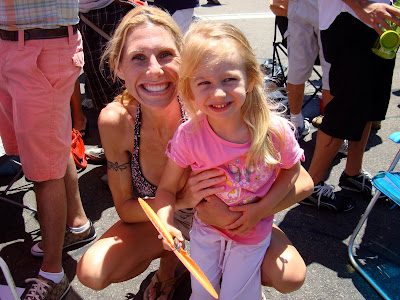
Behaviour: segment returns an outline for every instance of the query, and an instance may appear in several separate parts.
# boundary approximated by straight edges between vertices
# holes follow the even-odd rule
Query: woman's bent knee
[[[110,284],[105,281],[104,277],[100,275],[101,273],[101,266],[98,264],[85,253],[85,254],[79,262],[77,266],[77,276],[80,282],[84,285],[94,290],[101,290],[105,288]]]
[[[301,257],[295,249],[289,250],[280,256],[275,261],[270,261],[266,262],[265,259],[262,268],[262,284],[267,286],[271,286],[281,293],[285,294],[290,293],[297,290],[301,288],[305,280],[306,274],[306,266],[304,262]]]
[[[301,256],[283,232],[279,228],[274,226],[272,230],[272,235],[270,247],[268,248],[261,267],[262,281],[263,285],[275,287],[273,288],[282,293],[289,293],[298,290],[303,285],[306,275],[306,266]]]

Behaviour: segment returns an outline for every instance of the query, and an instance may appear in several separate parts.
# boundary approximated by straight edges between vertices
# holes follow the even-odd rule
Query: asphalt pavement
[[[307,266],[307,276],[303,287],[298,291],[283,295],[272,288],[262,287],[267,299],[381,299],[351,266],[347,254],[348,240],[367,204],[361,197],[355,196],[357,205],[352,211],[336,214],[331,212],[297,204],[275,215],[275,222],[287,235],[301,254]],[[380,201],[376,206],[356,242],[358,255],[363,258],[362,263],[369,267],[384,285],[392,299],[400,299],[400,235],[397,230],[400,226],[400,207],[391,208],[391,204],[386,201]],[[41,261],[29,255],[32,243],[40,237],[39,225],[34,213],[0,202],[0,255],[6,262],[18,287],[24,287],[24,280],[37,274]],[[222,6],[209,6],[205,0],[200,0],[200,7],[195,9],[196,15],[202,18],[227,22],[234,24],[244,32],[255,50],[260,63],[272,57],[275,17],[268,7],[268,1],[257,0],[244,2],[237,0],[221,0]],[[400,130],[400,74],[399,59],[397,59],[392,88],[391,100],[386,119],[382,124],[382,128],[371,132],[364,158],[364,168],[373,175],[387,168],[400,146],[389,140],[390,133]],[[152,273],[157,269],[158,261],[154,261],[142,275],[122,283],[113,284],[102,291],[94,291],[82,285],[76,275],[76,265],[88,246],[64,253],[63,265],[71,284],[71,290],[65,299],[69,300],[88,299],[132,299],[141,300],[142,291],[147,285]],[[111,194],[107,186],[100,178],[107,172],[104,164],[90,164],[86,169],[78,173],[81,196],[85,210],[89,218],[93,221],[99,236],[118,220],[118,216],[113,205]],[[23,176],[14,185],[8,196],[12,200],[32,207],[36,206],[32,183],[27,182]],[[327,183],[335,185],[338,192],[337,183],[346,163],[346,156],[338,154],[332,163],[326,178]],[[88,147],[100,144],[97,128],[97,112],[93,109],[83,111],[89,120],[90,134],[85,141]],[[309,166],[315,144],[317,129],[313,127],[311,132],[301,144],[306,154],[305,168]],[[315,97],[305,106],[303,113],[310,118],[319,115],[319,102]],[[186,281],[178,288],[174,299],[187,299],[189,286]],[[0,190],[4,191],[8,178],[2,177],[0,181]],[[0,300],[7,300],[4,287],[0,287]],[[312,87],[308,86],[305,101],[313,91]],[[287,66],[287,59],[281,54],[283,64]],[[4,278],[0,276],[0,284],[6,285]],[[356,76],[356,70],[349,70],[350,75]],[[320,84],[314,76],[314,83]],[[134,244],[131,251],[135,251]]]

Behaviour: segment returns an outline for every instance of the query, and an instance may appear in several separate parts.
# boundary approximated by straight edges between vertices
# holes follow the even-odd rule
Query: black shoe
[[[361,170],[362,173],[358,175],[350,176],[343,172],[339,180],[339,186],[344,190],[352,191],[360,193],[362,193],[364,198],[369,200],[373,197],[374,193],[372,187],[372,176],[367,172],[363,170]]]
[[[330,185],[326,185],[322,180],[318,185],[314,187],[314,193],[299,203],[301,204],[308,205],[325,208],[335,212],[345,211],[349,211],[354,208],[354,201],[350,198],[341,196],[335,194],[333,190],[334,186]]]

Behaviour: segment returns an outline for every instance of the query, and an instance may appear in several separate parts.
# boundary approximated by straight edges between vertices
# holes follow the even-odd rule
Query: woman
[[[108,161],[108,179],[116,209],[121,219],[108,230],[83,256],[78,265],[77,274],[81,282],[90,288],[99,290],[106,287],[110,284],[130,279],[145,271],[153,259],[161,257],[160,267],[147,290],[150,299],[167,299],[168,295],[173,293],[174,287],[165,283],[161,292],[155,282],[163,282],[174,283],[176,260],[173,253],[164,250],[155,230],[138,203],[137,197],[154,197],[157,185],[167,160],[165,153],[166,146],[177,128],[185,117],[182,107],[177,97],[177,84],[180,61],[179,54],[182,47],[182,36],[180,30],[168,14],[154,7],[137,7],[125,16],[118,27],[105,53],[106,58],[114,75],[124,81],[126,90],[101,112],[98,123],[102,142]],[[196,207],[199,216],[204,222],[221,227],[232,223],[241,214],[231,212],[214,194],[221,189],[213,186],[226,178],[217,170],[209,170],[200,173],[188,172],[188,177],[181,184],[182,189],[177,198],[177,209],[190,207],[200,199],[207,199]],[[262,267],[262,284],[272,286],[282,293],[290,292],[299,289],[304,280],[306,271],[304,261],[282,231],[274,227],[271,245],[266,253]],[[284,209],[306,197],[312,192],[312,180],[303,168],[295,186],[277,206],[271,209],[271,215]],[[191,214],[184,211],[175,216],[182,228],[188,230],[191,223]],[[150,206],[154,205],[151,200],[147,200]]]

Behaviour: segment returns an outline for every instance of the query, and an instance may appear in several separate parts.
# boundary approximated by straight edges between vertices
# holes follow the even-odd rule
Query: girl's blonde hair
[[[183,36],[180,28],[179,27],[168,13],[154,6],[138,6],[125,15],[116,29],[111,39],[107,44],[101,60],[101,65],[105,65],[107,63],[114,81],[117,80],[116,70],[117,70],[121,61],[123,50],[125,46],[127,34],[130,30],[138,27],[143,24],[152,24],[164,27],[171,35],[178,50],[178,52],[181,52],[183,44]],[[116,97],[115,100],[124,104],[128,103],[134,99],[125,88],[122,94]],[[148,35],[152,35],[150,31]]]
[[[200,64],[202,60],[206,55],[215,54],[211,60],[207,61],[207,65],[216,64],[224,60],[224,58],[234,53],[238,53],[242,60],[247,78],[247,86],[253,84],[252,90],[247,93],[245,101],[241,109],[241,117],[247,125],[251,134],[251,145],[246,160],[246,165],[254,167],[260,164],[277,165],[280,161],[279,149],[275,149],[272,136],[276,137],[282,146],[284,141],[284,136],[277,127],[288,128],[281,123],[288,122],[272,110],[272,105],[268,103],[264,83],[264,77],[253,51],[248,41],[242,32],[231,24],[200,21],[191,26],[185,35],[184,42],[184,46],[181,55],[181,64],[179,80],[179,93],[185,104],[185,108],[188,114],[192,118],[196,118],[198,110],[195,104],[194,97],[191,87],[191,78],[193,73],[199,68],[208,67]]]

